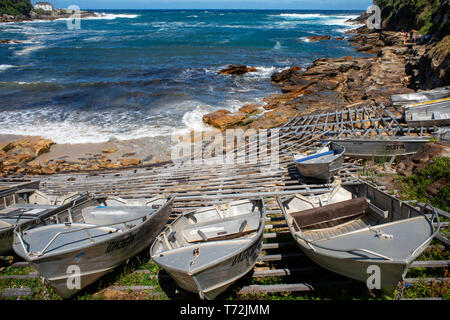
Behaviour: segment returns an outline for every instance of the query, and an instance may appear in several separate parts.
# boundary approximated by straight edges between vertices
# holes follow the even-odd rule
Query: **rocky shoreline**
[[[239,127],[245,129],[269,129],[282,125],[295,115],[301,116],[321,112],[333,112],[342,108],[378,104],[388,105],[390,95],[414,92],[418,89],[429,89],[450,84],[449,48],[450,36],[447,36],[440,41],[432,41],[414,31],[384,31],[370,30],[365,26],[347,32],[349,45],[354,46],[356,51],[364,52],[373,56],[358,58],[350,57],[317,59],[305,71],[297,65],[272,75],[272,82],[278,84],[281,92],[264,97],[261,104],[244,105],[238,112],[232,113],[226,110],[218,110],[203,117],[204,123],[221,130]],[[315,36],[311,41],[328,41],[330,36]],[[367,15],[363,14],[360,18],[348,22],[361,23]],[[252,67],[240,66],[240,70],[249,69]]]
[[[46,13],[47,12],[38,13],[32,10],[28,16],[23,14],[15,16],[10,15],[6,14],[0,15],[0,23],[16,23],[20,22],[41,21],[52,21],[60,19],[69,19],[73,14],[65,9],[58,9],[54,11]],[[80,11],[80,18],[82,19],[92,17],[96,17],[96,13],[89,11]]]
[[[77,172],[89,172],[103,170],[114,170],[126,167],[155,166],[162,165],[170,161],[170,151],[167,147],[170,143],[170,136],[165,139],[157,138],[147,138],[125,141],[114,139],[104,143],[68,144],[55,144],[52,140],[34,136],[0,136],[0,177],[23,175],[49,175],[58,173]]]
[[[270,95],[264,98],[262,104],[245,105],[237,113],[232,113],[226,110],[220,110],[202,117],[205,123],[221,130],[239,127],[257,129],[268,129],[282,125],[292,117],[296,115],[306,115],[317,112],[335,111],[348,106],[365,105],[379,103],[388,104],[390,95],[413,92],[411,86],[412,76],[408,75],[406,65],[416,57],[416,52],[423,50],[421,46],[409,41],[405,42],[406,32],[369,32],[365,27],[351,32],[355,34],[347,41],[355,46],[355,50],[373,54],[372,57],[357,58],[351,57],[317,59],[305,70],[298,66],[287,69],[272,75],[272,82],[280,86],[280,93]]]

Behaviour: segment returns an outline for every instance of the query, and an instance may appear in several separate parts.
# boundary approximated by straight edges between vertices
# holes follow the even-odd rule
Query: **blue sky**
[[[71,5],[77,5],[83,9],[303,9],[310,10],[314,9],[323,10],[365,10],[372,4],[373,0],[133,0],[129,1],[119,0],[48,0],[58,8],[65,8]],[[31,1],[35,3],[39,1]]]

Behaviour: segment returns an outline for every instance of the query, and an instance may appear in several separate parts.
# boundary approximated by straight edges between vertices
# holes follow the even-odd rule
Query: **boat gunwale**
[[[335,138],[327,138],[326,140],[331,142],[335,142],[339,144],[341,142],[384,142],[388,143],[399,142],[413,143],[428,142],[430,141],[431,137],[417,137],[417,139],[413,139],[412,140],[410,136],[401,136],[397,137],[393,136],[378,136],[373,139],[367,138],[360,138],[357,136],[353,137]],[[404,137],[405,139],[400,139]]]
[[[425,218],[429,225],[433,231],[433,233],[405,259],[394,258],[390,258],[379,261],[379,262],[392,264],[405,263],[409,264],[417,257],[419,250],[431,242],[440,229],[440,221],[439,216],[432,206],[427,205],[433,210],[433,215],[431,219],[424,213],[416,209],[409,204],[395,198],[390,195],[383,192],[384,194],[389,196],[393,200],[401,202],[401,206],[406,206],[413,210],[418,212],[421,215],[416,217],[403,219],[374,226],[372,228],[378,228],[395,224],[403,223],[411,219],[418,218]],[[340,257],[334,254],[323,252],[317,253],[317,250],[311,247],[315,245],[314,241],[311,241],[299,236],[302,231],[295,231],[292,224],[289,219],[293,217],[288,213],[287,213],[283,204],[288,201],[292,200],[296,195],[285,197],[277,197],[277,201],[288,225],[291,234],[302,249],[313,252],[325,257],[343,260],[352,260],[352,257]],[[352,249],[342,250],[331,248],[327,248],[323,246],[317,245],[321,249],[325,250],[346,252],[359,257],[358,261],[372,261],[372,258],[361,259],[361,256],[351,252],[358,249]],[[356,230],[331,237],[332,238],[343,236],[369,230],[371,228],[367,227],[357,230]],[[433,224],[434,218],[437,218],[438,224],[436,229]],[[368,187],[372,188],[369,184],[365,183]],[[316,241],[324,240],[328,240],[326,239],[320,239]],[[380,192],[381,191],[374,188],[376,190]],[[374,255],[370,252],[366,252],[368,253]],[[377,256],[378,252],[374,254]]]
[[[71,249],[63,250],[51,253],[46,253],[39,255],[35,256],[31,255],[24,251],[25,254],[22,253],[23,249],[23,246],[20,246],[21,250],[13,250],[16,254],[28,261],[32,263],[38,261],[45,260],[49,258],[53,258],[56,256],[64,255],[71,252],[80,250],[95,246],[101,245],[106,242],[111,241],[111,237],[103,240],[85,245],[75,248]],[[148,219],[140,224],[133,227],[133,228],[117,233],[125,237],[129,235],[130,233],[142,228],[144,226],[153,221],[152,219]],[[152,216],[158,213],[164,209],[169,205],[172,205],[175,198],[175,196],[165,197],[160,197],[167,199],[163,206],[153,213]],[[129,222],[137,220],[143,217],[127,221],[114,223],[109,225],[102,225],[88,224],[90,229],[106,227],[110,226]],[[14,230],[13,249],[14,249],[16,240],[16,230]],[[86,230],[86,227],[79,229],[73,230],[73,232],[81,231]],[[78,224],[79,223],[74,223],[70,225]],[[23,230],[22,233],[28,230]],[[61,223],[58,225],[62,225]]]
[[[252,200],[261,201],[262,207],[260,214],[260,224],[258,230],[253,237],[247,239],[251,241],[245,241],[245,239],[240,238],[224,240],[220,240],[204,242],[200,242],[196,244],[191,244],[188,246],[170,249],[164,252],[174,252],[184,250],[187,248],[198,247],[202,245],[218,243],[228,243],[241,241],[248,243],[238,251],[242,252],[246,250],[256,243],[263,235],[265,227],[265,219],[266,213],[265,204],[263,198],[259,197],[260,198],[248,200],[239,200],[228,204],[233,204],[244,203]],[[171,270],[192,276],[223,262],[236,255],[236,252],[232,252],[227,255],[202,266],[197,268],[187,270],[175,267],[168,267],[164,264],[157,263],[157,255],[162,254],[162,252],[158,253],[153,253],[157,241],[161,239],[163,233],[167,230],[177,221],[183,217],[197,211],[198,210],[193,210],[179,216],[165,229],[158,236],[153,243],[150,249],[150,255],[152,260],[165,269]],[[210,206],[212,207],[202,208],[202,212],[211,210],[217,206]]]
[[[450,102],[450,97],[447,97],[445,98],[434,99],[430,100],[422,101],[410,104],[406,104],[402,107],[406,110],[411,110],[421,108],[425,108],[430,106],[430,105],[443,103],[448,102]]]
[[[292,156],[295,164],[297,165],[306,166],[310,166],[320,164],[324,164],[328,165],[332,163],[341,157],[344,156],[346,150],[345,147],[334,141],[330,141],[325,145],[330,145],[331,152],[332,151],[339,152],[332,155],[334,156],[329,158],[331,159],[326,161],[310,162],[298,162],[299,159],[296,160],[295,157],[298,153],[293,152]],[[342,151],[336,151],[335,149],[331,149],[333,145],[340,149]],[[323,156],[315,159],[311,159],[306,161],[314,160],[318,160],[322,158],[323,158]],[[340,169],[335,169],[338,170]]]

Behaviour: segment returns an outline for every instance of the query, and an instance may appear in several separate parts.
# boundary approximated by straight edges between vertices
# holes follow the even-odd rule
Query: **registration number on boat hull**
[[[121,240],[117,240],[109,242],[106,250],[105,253],[109,253],[125,248],[129,246],[134,242],[135,236],[136,235],[131,235]]]

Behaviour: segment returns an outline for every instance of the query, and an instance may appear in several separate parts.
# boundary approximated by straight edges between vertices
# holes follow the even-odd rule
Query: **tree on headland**
[[[30,1],[31,0],[1,0],[0,3],[0,15],[5,14],[9,15],[14,16],[22,15],[29,16],[30,12],[32,9],[32,5]]]

